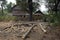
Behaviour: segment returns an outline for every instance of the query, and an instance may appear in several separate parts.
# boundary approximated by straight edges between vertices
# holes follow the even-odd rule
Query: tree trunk
[[[33,12],[32,0],[28,0],[29,9],[30,15],[30,21],[32,21],[32,10]]]
[[[55,8],[54,8],[57,16],[57,13],[58,9],[57,8],[60,2],[60,0],[57,1],[57,0],[55,2]]]
[[[4,14],[3,9],[3,4],[1,4],[2,10],[2,16]]]

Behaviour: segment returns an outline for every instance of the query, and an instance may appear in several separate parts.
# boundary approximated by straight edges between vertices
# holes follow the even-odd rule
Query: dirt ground
[[[60,27],[49,27],[47,28],[47,32],[45,33],[41,29],[39,26],[35,26],[27,36],[25,40],[60,40]],[[8,32],[5,33],[5,32],[1,32],[1,30],[3,30],[5,28],[10,26],[12,22],[0,22],[0,40],[24,40],[18,35],[18,33],[12,33],[11,31],[9,34]],[[17,34],[17,35],[14,34]],[[18,36],[17,35],[18,35]]]
[[[29,35],[30,38],[25,39],[28,40],[30,39],[31,40],[60,40],[60,27],[49,27],[47,28],[47,32],[45,34],[40,28],[39,30],[39,26],[37,30],[35,30],[33,29],[31,33]]]

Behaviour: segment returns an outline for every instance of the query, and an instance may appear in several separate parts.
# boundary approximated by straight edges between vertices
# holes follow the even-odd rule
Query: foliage
[[[48,0],[48,2],[49,14],[47,18],[49,19],[49,22],[56,24],[54,25],[60,24],[60,12],[59,14],[60,10],[59,12],[60,8],[59,10],[60,7],[59,8],[57,7],[60,6],[59,3],[60,3],[60,0]]]
[[[7,11],[10,12],[11,12],[12,5],[13,5],[11,1],[8,5],[7,3]]]
[[[31,2],[33,1],[31,0],[16,0],[17,4],[18,5],[19,5],[21,9],[30,13],[30,22],[32,19],[32,13],[36,11],[36,10],[39,6],[38,7],[38,3]]]
[[[10,20],[14,21],[18,18],[16,17],[11,15],[7,15],[10,13],[5,10],[4,11],[4,15],[2,15],[1,11],[0,14],[0,21],[12,21]]]
[[[5,7],[7,3],[7,1],[5,0],[3,0],[1,4],[2,12],[3,13],[4,13],[3,10]]]
[[[16,19],[16,17],[14,16],[9,16],[5,15],[7,16],[0,16],[0,21],[12,21],[10,20],[15,21]]]
[[[16,0],[18,6],[19,4],[20,8],[23,8],[21,9],[25,11],[28,10],[29,12],[29,7],[28,0]],[[37,3],[33,2],[32,1],[33,5],[33,12],[37,10],[36,9],[39,7],[39,3],[35,2]]]
[[[38,8],[39,10],[39,5],[40,7],[39,3],[33,2],[33,12],[35,12]]]
[[[2,12],[0,9],[0,21],[12,21],[10,20],[15,21],[16,19],[16,17],[8,14],[11,14],[11,7],[14,5],[10,2],[8,5],[6,0],[0,0],[2,2],[1,4]]]

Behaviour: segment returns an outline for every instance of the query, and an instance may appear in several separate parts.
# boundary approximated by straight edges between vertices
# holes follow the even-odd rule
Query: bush
[[[0,16],[0,21],[12,21],[10,20],[15,21],[16,19],[16,17],[14,16],[9,16],[5,15],[7,16]]]

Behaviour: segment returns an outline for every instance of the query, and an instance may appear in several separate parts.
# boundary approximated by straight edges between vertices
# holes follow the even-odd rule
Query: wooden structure
[[[29,13],[27,11],[23,11],[20,7],[21,6],[16,5],[12,7],[12,14],[13,16],[17,16],[19,18],[17,19],[23,20],[27,20],[25,19],[30,20],[28,19],[29,17]]]
[[[21,6],[16,5],[12,7],[12,14],[13,16],[17,16],[19,20],[25,21],[29,21],[29,15],[30,15],[28,11],[24,11],[19,7]],[[31,15],[33,15],[32,18],[33,16],[33,20],[40,20],[42,18],[43,14],[42,12],[38,10],[38,11]]]
[[[44,14],[39,10],[37,11],[33,14],[33,20],[41,20],[42,19]]]

